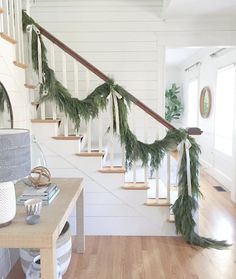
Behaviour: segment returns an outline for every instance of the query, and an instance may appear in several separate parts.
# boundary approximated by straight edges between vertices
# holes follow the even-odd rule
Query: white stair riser
[[[31,130],[33,135],[35,135],[36,139],[39,141],[43,140],[47,140],[52,137],[57,135],[58,125],[58,123],[31,123]]]

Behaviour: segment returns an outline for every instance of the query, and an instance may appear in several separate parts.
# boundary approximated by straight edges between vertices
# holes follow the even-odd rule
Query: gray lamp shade
[[[30,145],[30,138],[29,131],[22,129],[0,129],[0,183],[3,182],[13,181],[24,177],[29,175],[31,168]]]

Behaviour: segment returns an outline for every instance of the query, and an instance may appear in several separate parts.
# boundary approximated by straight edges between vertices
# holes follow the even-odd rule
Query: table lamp
[[[29,175],[31,167],[30,156],[30,136],[28,130],[20,129],[0,129],[0,228],[9,225],[15,216],[16,212],[16,202],[15,189],[13,181],[17,180]]]

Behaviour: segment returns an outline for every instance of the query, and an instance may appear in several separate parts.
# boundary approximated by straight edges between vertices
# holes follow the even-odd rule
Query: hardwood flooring
[[[219,239],[226,239],[233,244],[230,249],[220,251],[212,249],[203,249],[189,246],[179,237],[136,237],[102,236],[92,236],[86,237],[86,252],[82,255],[73,254],[69,269],[63,279],[170,279],[236,279],[236,205],[231,202],[229,196],[229,192],[218,192],[212,187],[220,184],[216,180],[203,173],[201,176],[201,190],[205,197],[201,202],[200,209],[200,222],[199,229],[201,234]],[[21,279],[25,278],[18,262],[14,269],[8,277],[8,279]]]

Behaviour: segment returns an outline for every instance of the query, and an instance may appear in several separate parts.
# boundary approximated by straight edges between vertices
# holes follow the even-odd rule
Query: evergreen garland
[[[176,233],[181,234],[188,243],[199,246],[209,248],[223,249],[229,246],[225,241],[219,241],[199,236],[194,230],[196,224],[194,220],[193,215],[198,206],[198,200],[200,196],[198,176],[200,148],[192,137],[190,137],[184,129],[173,129],[168,131],[165,137],[161,140],[156,140],[151,144],[147,144],[139,141],[129,128],[128,121],[128,108],[131,101],[125,89],[115,83],[111,80],[99,86],[89,95],[83,100],[71,97],[70,92],[56,79],[54,71],[49,68],[46,55],[46,48],[40,35],[42,50],[43,83],[39,86],[41,95],[40,102],[48,100],[54,100],[62,112],[63,110],[75,124],[78,130],[81,119],[87,120],[96,118],[100,110],[105,109],[108,103],[107,98],[113,90],[119,93],[123,98],[117,99],[119,112],[120,128],[120,138],[121,144],[125,146],[126,154],[126,166],[130,168],[135,161],[140,160],[144,166],[150,165],[152,169],[158,169],[162,160],[166,153],[176,148],[178,144],[187,139],[191,142],[190,154],[191,166],[192,197],[188,196],[186,161],[186,156],[182,157],[180,169],[178,174],[179,178],[179,196],[172,208],[175,216]],[[33,31],[32,42],[32,54],[33,66],[36,72],[38,71],[37,37]],[[23,24],[24,32],[28,24],[34,24],[37,28],[37,24],[23,10]],[[117,132],[115,117],[113,120],[114,132]],[[46,95],[42,94],[46,92]]]

